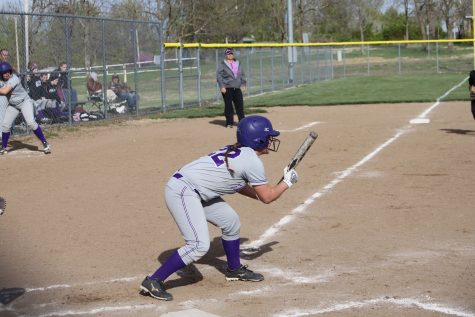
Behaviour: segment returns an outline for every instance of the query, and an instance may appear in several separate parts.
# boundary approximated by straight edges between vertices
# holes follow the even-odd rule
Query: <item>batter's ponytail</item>
[[[234,144],[230,146],[229,146],[224,155],[224,159],[226,164],[226,166],[229,172],[232,174],[235,172],[229,167],[228,161],[228,157],[229,153],[241,147],[242,145],[238,142]]]

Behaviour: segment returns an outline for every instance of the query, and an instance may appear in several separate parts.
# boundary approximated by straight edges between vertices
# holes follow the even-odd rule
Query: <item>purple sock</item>
[[[160,268],[158,269],[152,275],[148,276],[153,279],[159,279],[163,282],[164,281],[172,274],[178,270],[186,266],[177,251],[176,250],[173,254],[168,257],[166,261],[162,264]]]
[[[34,134],[38,137],[43,144],[47,143],[46,139],[40,127],[38,125],[38,127],[35,131],[34,129]]]
[[[10,135],[10,132],[2,132],[2,148],[6,148],[7,146]]]
[[[222,239],[222,242],[227,259],[228,265],[228,269],[231,270],[235,270],[239,268],[241,266],[240,259],[239,249],[240,245],[240,239],[232,240],[226,240]]]

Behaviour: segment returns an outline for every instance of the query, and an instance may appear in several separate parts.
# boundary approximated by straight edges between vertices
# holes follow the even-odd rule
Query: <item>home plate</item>
[[[220,317],[220,316],[201,311],[197,309],[188,309],[190,310],[185,310],[177,312],[170,312],[160,316],[163,317],[187,317],[191,316],[196,317]]]
[[[410,119],[410,124],[425,124],[430,123],[430,119],[428,118],[415,118],[411,120]]]

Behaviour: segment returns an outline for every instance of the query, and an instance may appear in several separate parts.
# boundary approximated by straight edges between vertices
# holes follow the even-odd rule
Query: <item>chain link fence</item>
[[[216,67],[224,58],[224,44],[193,44],[163,43],[160,23],[65,15],[27,14],[0,12],[0,32],[4,35],[0,41],[0,46],[9,50],[11,63],[25,82],[33,75],[27,64],[37,63],[39,71],[50,75],[56,73],[60,63],[66,62],[69,67],[66,74],[73,93],[65,94],[65,107],[62,112],[63,123],[73,124],[83,122],[82,118],[75,117],[78,111],[101,113],[105,119],[126,115],[133,116],[155,112],[162,112],[193,107],[201,107],[211,103],[223,101],[216,82]],[[234,44],[235,56],[243,64],[248,86],[244,96],[249,96],[315,82],[353,76],[372,76],[426,74],[465,72],[473,67],[473,53],[472,42],[460,40],[451,42],[422,41],[418,43],[338,44],[301,45],[292,48],[277,44],[248,45],[244,44]],[[136,106],[126,111],[118,111],[119,103],[108,100],[106,91],[113,75],[118,75],[137,96]],[[91,72],[95,72],[103,88],[102,98],[94,99],[87,93],[86,84]],[[20,118],[16,128],[21,128]]]

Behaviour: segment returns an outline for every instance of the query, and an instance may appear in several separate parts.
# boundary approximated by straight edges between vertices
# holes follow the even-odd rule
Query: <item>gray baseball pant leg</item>
[[[26,122],[30,129],[34,131],[38,128],[38,124],[35,120],[34,115],[33,105],[32,101],[28,99],[16,107],[12,106],[8,106],[5,113],[5,117],[2,126],[2,132],[9,132],[14,122],[20,111],[21,111]]]
[[[0,96],[0,126],[3,122],[4,118],[6,110],[6,109],[9,104],[8,100],[6,96]]]
[[[222,239],[229,241],[235,240],[240,238],[240,229],[241,225],[239,216],[231,206],[220,197],[207,202],[203,202],[203,205],[207,220],[222,230]]]
[[[165,201],[167,206],[179,229],[186,244],[182,247],[178,249],[178,253],[185,264],[187,265],[198,260],[208,252],[210,245],[209,231],[204,209],[198,193],[183,181],[172,177],[167,184],[165,188]]]

